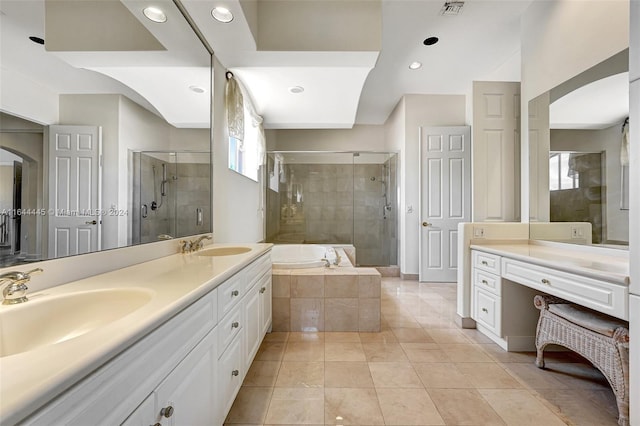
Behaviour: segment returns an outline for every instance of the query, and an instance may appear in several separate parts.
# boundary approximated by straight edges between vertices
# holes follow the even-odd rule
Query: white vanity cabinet
[[[271,295],[270,256],[267,252],[244,268],[95,371],[90,372],[69,389],[20,423],[28,425],[117,425],[136,426],[221,425],[225,418],[238,392],[250,364],[271,322],[270,313],[271,301],[264,300]]]

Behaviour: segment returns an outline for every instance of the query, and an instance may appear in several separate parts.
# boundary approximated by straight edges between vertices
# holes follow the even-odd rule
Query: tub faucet
[[[326,258],[321,258],[323,259],[319,259],[324,262],[325,262],[325,267],[329,267],[331,266],[331,262]]]
[[[6,281],[10,283],[5,286],[2,293],[3,295],[3,300],[2,304],[6,305],[22,303],[28,301],[26,294],[28,288],[26,284],[31,279],[31,274],[36,273],[43,272],[42,268],[37,268],[28,272],[12,271],[4,273],[0,275],[0,284]]]

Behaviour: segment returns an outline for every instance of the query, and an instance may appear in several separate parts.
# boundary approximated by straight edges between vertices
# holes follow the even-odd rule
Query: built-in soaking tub
[[[274,245],[272,249],[272,299],[273,331],[315,332],[320,331],[343,332],[379,332],[380,328],[381,274],[374,268],[352,267],[355,260],[354,246],[342,245],[289,244],[287,245]],[[337,257],[339,260],[338,265],[333,265]],[[329,261],[329,268],[323,258]]]
[[[273,246],[271,254],[272,258],[273,268],[278,269],[293,269],[310,268],[326,266],[327,262],[324,259],[328,260],[333,266],[336,262],[336,259],[339,259],[337,266],[342,267],[351,267],[353,266],[343,248],[329,245],[303,244],[277,244]]]

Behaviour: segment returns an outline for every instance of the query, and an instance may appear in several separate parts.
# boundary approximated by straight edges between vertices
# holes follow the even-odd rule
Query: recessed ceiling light
[[[41,38],[36,36],[30,36],[29,39],[33,42],[42,45],[46,44],[45,43],[44,39]]]
[[[428,46],[436,44],[439,40],[439,38],[437,37],[432,37],[429,37],[424,40],[423,44]]]
[[[150,20],[154,22],[161,23],[163,23],[167,21],[167,17],[163,11],[157,7],[149,6],[150,7],[146,7],[143,11],[143,14]]]
[[[205,91],[205,89],[199,86],[193,85],[189,86],[189,88],[190,90],[196,93],[204,93]]]
[[[417,61],[413,61],[409,66],[410,69],[412,70],[416,70],[422,67],[422,63]]]
[[[232,21],[234,17],[231,11],[228,9],[224,7],[215,7],[211,12],[213,18],[220,22],[224,23],[228,23]]]
[[[293,94],[298,94],[304,92],[305,89],[303,87],[299,86],[291,86],[293,87],[289,87],[288,91]]]

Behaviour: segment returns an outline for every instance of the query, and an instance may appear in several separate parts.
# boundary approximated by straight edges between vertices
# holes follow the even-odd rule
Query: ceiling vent
[[[440,11],[440,15],[445,16],[452,16],[460,14],[464,5],[464,1],[454,1],[450,2],[445,2],[445,3]]]

